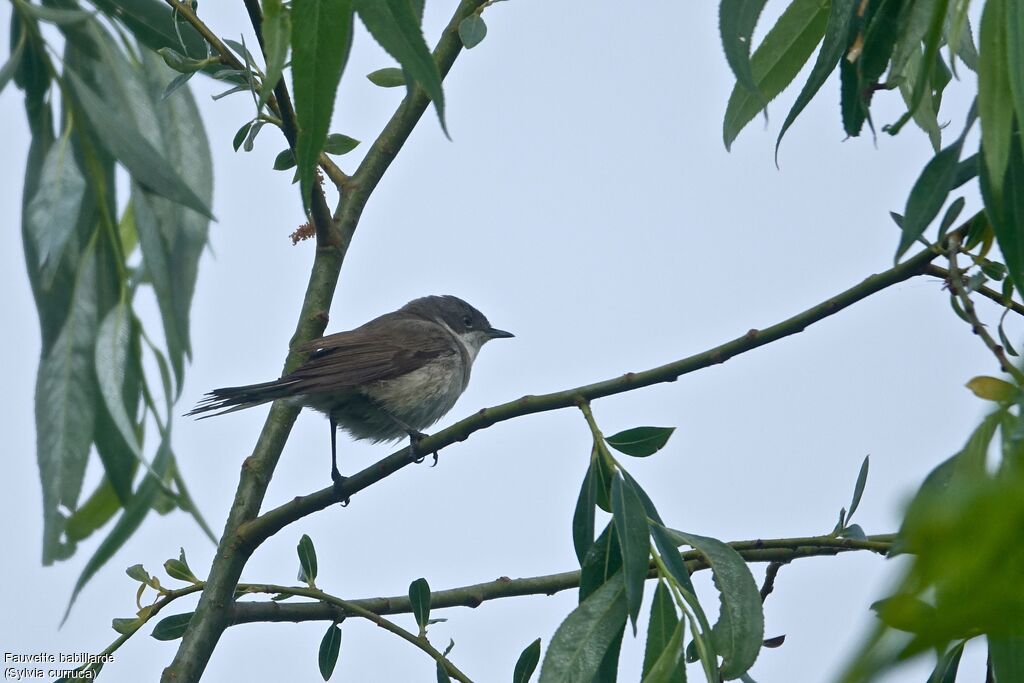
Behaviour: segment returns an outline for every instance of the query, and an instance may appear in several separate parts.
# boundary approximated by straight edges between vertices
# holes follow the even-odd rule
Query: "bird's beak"
[[[488,332],[488,339],[505,338],[512,338],[516,336],[509,332],[498,329],[491,328]]]

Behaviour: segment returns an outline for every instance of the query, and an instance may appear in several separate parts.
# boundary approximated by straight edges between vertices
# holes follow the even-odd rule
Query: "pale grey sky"
[[[468,391],[439,428],[484,407],[529,394],[558,390],[665,363],[784,319],[890,266],[898,235],[887,211],[901,211],[910,186],[931,153],[925,135],[909,127],[901,136],[843,140],[834,78],[788,134],[775,169],[774,139],[795,92],[772,104],[769,129],[755,121],[727,154],[721,144],[721,119],[733,80],[720,51],[714,4],[657,0],[633,11],[611,2],[516,0],[487,9],[488,37],[460,58],[446,83],[450,143],[429,111],[366,208],[341,277],[329,331],[345,330],[424,293],[456,293],[518,336],[483,350]],[[919,278],[888,290],[793,337],[669,384],[597,401],[593,411],[606,434],[645,423],[678,427],[668,447],[653,458],[626,462],[671,526],[727,540],[829,533],[866,453],[872,456],[871,474],[857,520],[869,534],[894,531],[908,498],[930,468],[959,448],[986,408],[962,386],[974,374],[996,374],[995,362],[951,310],[940,282]],[[257,551],[242,580],[293,583],[296,541],[307,532],[318,547],[321,588],[347,598],[401,594],[421,575],[434,589],[573,569],[570,518],[589,454],[589,432],[579,411],[565,410],[504,422],[442,452],[439,467],[412,466],[352,500],[288,527]],[[74,581],[99,539],[84,543],[71,561],[40,568],[41,500],[34,451],[32,400],[39,335],[21,250],[18,210],[27,137],[20,92],[9,87],[0,97],[6,144],[0,206],[8,207],[0,259],[6,381],[2,410],[9,455],[0,488],[6,594],[0,641],[3,651],[99,651],[114,637],[110,618],[133,616],[135,584],[122,570],[138,562],[154,572],[183,545],[194,570],[203,576],[215,550],[186,515],[153,516],[82,593],[65,627],[56,629]],[[233,153],[230,136],[252,113],[246,95],[211,101],[223,84],[193,79],[214,152],[216,214],[193,305],[193,360],[178,410],[181,414],[212,387],[270,380],[278,375],[305,286],[314,246],[291,246],[287,236],[304,220],[289,174],[270,170],[283,139],[265,128],[252,154]],[[868,607],[898,578],[898,565],[863,553],[784,566],[766,609],[766,635],[787,634],[785,646],[763,652],[751,673],[758,682],[829,680],[873,622]],[[453,661],[478,682],[507,680],[521,648],[541,636],[544,646],[577,599],[567,592],[447,610],[429,633],[440,647],[454,637]],[[219,531],[266,408],[206,421],[176,420],[174,450],[200,507]],[[320,680],[315,655],[326,623],[240,626],[227,631],[207,670],[207,681]],[[370,624],[347,620],[335,680],[434,681],[434,664],[422,653]],[[371,141],[402,94],[370,85],[363,75],[392,62],[359,30],[331,129]],[[328,484],[329,431],[321,416],[301,415],[267,496],[270,506]],[[102,681],[155,680],[177,646],[138,635],[103,670]],[[216,31],[229,37],[245,25],[242,3],[204,3],[201,11]],[[343,472],[360,468],[390,451],[340,438]],[[623,645],[621,681],[638,680],[644,633]],[[951,85],[942,118],[960,126],[972,86]],[[876,117],[881,124],[897,118],[902,106],[897,94],[881,92]],[[427,2],[428,36],[436,36],[453,3]],[[963,663],[980,681],[984,654],[974,646]],[[922,680],[930,662],[891,675],[890,681]],[[718,604],[707,574],[697,584],[712,613]],[[160,320],[147,302],[147,324],[158,333]],[[767,27],[785,3],[774,2],[762,24]],[[982,315],[993,321],[996,309],[981,303]],[[979,205],[969,185],[968,208]]]

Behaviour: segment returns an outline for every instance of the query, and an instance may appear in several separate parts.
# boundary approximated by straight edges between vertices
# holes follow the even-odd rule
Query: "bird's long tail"
[[[292,395],[290,386],[294,381],[279,379],[274,381],[244,386],[219,388],[208,393],[186,416],[200,415],[198,420],[256,406]]]

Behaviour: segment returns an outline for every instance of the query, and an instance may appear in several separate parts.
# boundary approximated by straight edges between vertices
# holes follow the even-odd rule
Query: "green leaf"
[[[152,578],[148,572],[147,572],[142,564],[136,564],[129,567],[125,570],[126,575],[135,580],[148,585],[151,582]]]
[[[343,155],[355,149],[360,143],[360,141],[343,134],[331,134],[327,136],[324,148],[324,152],[334,155]]]
[[[82,210],[86,183],[72,152],[70,136],[65,136],[51,146],[44,159],[39,185],[29,201],[24,214],[25,229],[34,243],[37,261],[43,287],[49,289],[52,285],[66,247],[74,234]]]
[[[136,617],[131,618],[116,618],[112,619],[112,628],[118,633],[124,635],[128,635],[132,634],[141,627],[142,621]]]
[[[300,564],[300,569],[299,580],[306,582],[312,586],[314,585],[318,570],[316,552],[311,538],[307,535],[303,534],[297,546],[297,552]]]
[[[721,673],[723,680],[737,679],[752,666],[760,650],[764,635],[764,618],[759,589],[748,567],[740,555],[731,547],[716,539],[670,530],[670,536],[693,547],[704,556],[712,569],[714,582],[720,593],[721,606],[719,620],[713,628],[715,649],[722,658]]]
[[[80,23],[92,17],[94,13],[78,9],[41,6],[26,2],[16,5],[19,12],[24,12],[37,19],[42,21],[59,25],[67,25]]]
[[[12,47],[10,56],[7,62],[0,69],[0,94],[15,74],[15,73],[21,65],[22,58],[25,52],[25,47],[28,41],[26,33],[22,30],[16,40],[12,40]]]
[[[866,484],[869,468],[869,455],[866,455],[863,461],[856,481],[852,499],[846,519],[848,522],[858,507]]]
[[[205,61],[188,58],[171,48],[164,47],[157,51],[163,59],[164,63],[173,70],[181,74],[191,74],[201,69],[206,65]]]
[[[797,97],[782,126],[776,144],[775,154],[777,163],[779,146],[786,132],[817,93],[838,64],[848,44],[855,8],[855,0],[832,0],[820,51],[806,83]]]
[[[991,635],[987,637],[989,648],[989,653],[995,680],[999,683],[1024,680],[1024,637],[1001,637]]]
[[[649,671],[643,676],[642,683],[685,683],[686,679],[682,643],[684,627],[684,622],[680,621],[675,625],[668,641]]]
[[[263,0],[263,16],[262,33],[264,41],[264,49],[266,61],[266,73],[260,89],[257,109],[261,110],[268,100],[281,77],[287,58],[292,31],[290,9],[283,4],[282,0]]]
[[[972,126],[975,118],[973,106],[964,130],[954,143],[938,152],[925,166],[910,192],[905,209],[901,238],[894,258],[896,262],[925,231],[938,214],[952,189],[956,179],[960,157],[966,134]]]
[[[451,683],[451,679],[444,667],[440,662],[436,662],[436,677],[437,683]]]
[[[619,571],[622,565],[622,556],[613,522],[609,522],[588,551],[581,568],[581,574],[579,594],[579,601],[582,602],[604,584]]]
[[[961,641],[941,656],[927,683],[956,683],[957,673],[964,646],[967,641]]]
[[[459,25],[458,29],[458,33],[463,44],[466,49],[471,49],[480,43],[485,38],[487,31],[486,23],[479,14],[474,13],[462,20]]]
[[[318,654],[318,664],[321,675],[324,681],[329,680],[335,668],[340,651],[340,647],[342,634],[340,626],[336,623],[332,623],[328,628],[321,641]]]
[[[288,170],[296,165],[295,157],[293,151],[290,149],[285,149],[276,156],[273,165],[273,170]]]
[[[1009,105],[1013,100],[1008,66],[1009,58],[1006,29],[1008,20],[1005,0],[991,0],[986,2],[982,14],[979,37],[980,47],[978,79],[978,111],[981,122],[982,146],[993,193],[996,197],[1000,196],[1010,154],[1013,108]]]
[[[186,561],[184,549],[180,550],[179,558],[175,559],[168,559],[164,564],[165,570],[170,577],[194,584],[200,582],[191,570]]]
[[[65,621],[77,597],[82,589],[95,573],[105,564],[139,527],[151,508],[162,487],[162,482],[157,478],[165,475],[173,459],[170,444],[170,432],[163,432],[160,445],[149,472],[142,481],[112,529],[96,550],[83,569],[75,585],[62,621]]]
[[[649,533],[646,514],[643,505],[632,486],[621,477],[615,476],[612,481],[611,496],[614,523],[623,559],[624,585],[628,610],[635,636],[639,612],[642,602],[644,587],[649,567],[650,554]]]
[[[1013,144],[1009,147],[1005,176],[1000,192],[990,174],[990,166],[987,162],[988,149],[983,147],[983,159],[980,168],[980,185],[985,207],[985,212],[991,225],[1008,269],[1008,273],[1018,291],[1024,291],[1024,154],[1020,144]]]
[[[124,390],[128,365],[129,344],[132,328],[132,314],[128,303],[119,303],[109,311],[100,325],[96,339],[95,356],[95,367],[100,391],[107,410],[120,435],[136,458],[142,459],[141,447],[136,434],[136,427],[133,417],[129,415],[125,403]]]
[[[175,640],[183,636],[190,622],[194,612],[188,612],[173,615],[166,617],[158,622],[151,635],[155,639],[161,641],[168,641]]]
[[[429,620],[431,601],[431,594],[429,586],[425,578],[419,578],[411,583],[409,589],[409,597],[415,619],[420,629],[421,636],[425,633]]]
[[[930,96],[934,88],[941,93],[942,86],[936,87],[933,76],[935,65],[942,62],[938,57],[938,52],[943,36],[949,0],[935,0],[930,24],[924,38],[924,48],[917,75],[914,79],[913,93],[908,104],[908,111],[899,118],[894,124],[887,126],[885,130],[893,135],[897,134],[902,127],[917,111],[926,94]],[[936,140],[933,145],[938,145]]]
[[[237,152],[247,138],[250,130],[254,123],[254,121],[248,121],[236,131],[232,141],[233,150]]]
[[[391,67],[376,70],[367,75],[367,79],[377,86],[387,88],[397,87],[407,85],[402,69]]]
[[[676,585],[695,595],[695,591],[688,571],[678,549],[678,542],[669,534],[669,530],[659,523],[650,525],[651,534],[659,554],[669,573],[671,578]]]
[[[607,650],[626,623],[627,613],[623,581],[621,572],[616,574],[573,610],[560,625],[553,636],[544,658],[539,681],[543,683],[562,683],[566,681],[589,681],[596,673]]]
[[[750,55],[752,35],[766,0],[721,0],[719,7],[719,27],[721,40],[726,59],[739,84],[763,103],[763,99],[751,70]]]
[[[295,0],[292,4],[292,70],[296,116],[299,129],[296,145],[296,155],[302,198],[305,209],[309,209],[318,160],[325,143],[339,83],[351,48],[353,20],[353,0]]]
[[[424,38],[417,15],[409,0],[354,0],[356,10],[363,23],[374,38],[402,67],[412,80],[422,88],[434,104],[442,129],[447,134],[444,112],[444,102],[440,73]]]
[[[171,8],[159,0],[96,0],[93,4],[110,17],[122,24],[141,42],[154,51],[166,46],[181,50],[181,41],[184,42],[186,54],[194,57],[205,56],[206,44],[201,35],[189,24],[182,19],[176,28]]]
[[[528,683],[534,672],[540,660],[541,642],[540,637],[526,647],[521,653],[515,665],[513,675],[513,683]]]
[[[756,85],[762,96],[757,98],[746,88],[737,83],[730,96],[723,124],[723,136],[726,148],[730,148],[737,135],[763,107],[762,102],[769,102],[785,89],[801,69],[823,36],[828,16],[828,4],[815,0],[793,0],[756,50],[751,59],[751,71]]]
[[[95,250],[90,246],[82,256],[74,282],[70,307],[59,335],[51,347],[40,360],[36,381],[35,404],[37,455],[43,489],[44,528],[43,549],[43,564],[48,565],[56,559],[68,556],[74,549],[73,545],[66,544],[60,539],[66,519],[60,511],[61,506],[71,510],[76,509],[93,434],[98,394],[92,369],[94,344],[98,322],[98,279]]]
[[[675,429],[662,427],[639,427],[620,432],[606,439],[608,444],[622,453],[636,457],[646,457],[652,455],[665,446]]]
[[[1018,126],[1024,123],[1024,9],[1018,1],[1006,1],[1004,10],[1006,23],[1006,49],[1008,78],[1013,100]]]
[[[110,108],[87,84],[79,75],[69,70],[67,76],[79,103],[106,149],[127,168],[133,179],[156,194],[188,207],[208,218],[214,218],[206,203],[202,200],[162,154],[146,140],[131,121],[124,116],[120,110]]]
[[[659,580],[655,591],[650,609],[649,623],[642,670],[642,676],[646,677],[664,651],[672,638],[677,626],[680,622],[669,588],[663,580]]]
[[[205,216],[184,209],[181,205],[164,199],[135,186],[132,190],[132,201],[145,269],[153,285],[160,311],[170,359],[180,392],[184,370],[184,358],[191,356],[190,329],[190,311],[198,272],[199,260],[207,244],[209,221]],[[159,102],[164,69],[155,58],[144,53],[139,75],[143,79],[158,125],[153,132],[163,151],[163,156],[175,171],[186,178],[198,197],[207,205],[213,197],[213,173],[209,145],[198,109],[191,94],[185,88],[163,102]]]
[[[69,540],[76,543],[88,537],[111,519],[122,507],[122,501],[109,479],[105,475],[93,494],[68,518],[65,528],[65,534]],[[129,479],[129,488],[131,483]]]
[[[595,528],[595,512],[597,493],[597,477],[594,471],[597,466],[597,459],[592,459],[582,484],[575,508],[572,525],[572,532],[574,548],[578,561],[582,565],[587,552],[593,544]]]

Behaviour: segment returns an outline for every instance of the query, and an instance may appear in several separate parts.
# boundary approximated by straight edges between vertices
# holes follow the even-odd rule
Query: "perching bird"
[[[469,383],[471,367],[481,347],[490,339],[514,337],[511,333],[493,328],[482,313],[458,297],[449,295],[423,297],[354,329],[313,340],[299,349],[310,353],[308,359],[292,373],[271,382],[212,390],[188,415],[214,413],[203,418],[252,407],[281,398],[324,413],[331,421],[332,481],[338,487],[344,480],[337,467],[336,429],[340,426],[356,439],[366,439],[375,443],[396,440],[408,435],[414,448],[423,435],[420,431],[435,423],[452,408]]]

